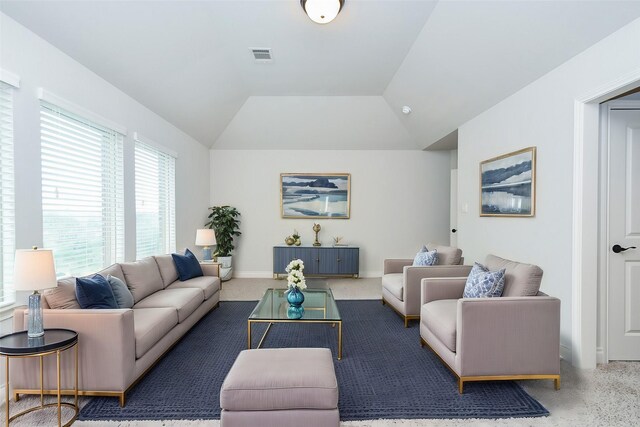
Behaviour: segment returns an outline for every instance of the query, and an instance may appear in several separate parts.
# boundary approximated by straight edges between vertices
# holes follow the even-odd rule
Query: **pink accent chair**
[[[539,379],[553,379],[556,390],[560,388],[560,300],[539,292],[543,271],[539,266],[511,261],[488,254],[485,264],[492,271],[506,268],[505,285],[502,298],[462,298],[467,278],[426,278],[421,281],[421,298],[420,333],[422,346],[426,345],[438,355],[458,379],[459,393],[463,392],[464,383],[470,381]]]
[[[438,277],[459,277],[468,275],[472,267],[463,265],[462,249],[430,243],[427,246],[429,250],[437,249],[438,259],[437,265],[416,267],[412,266],[413,259],[385,259],[382,280],[382,305],[388,305],[404,319],[404,326],[408,327],[408,320],[416,320],[420,318],[420,282],[423,278]]]

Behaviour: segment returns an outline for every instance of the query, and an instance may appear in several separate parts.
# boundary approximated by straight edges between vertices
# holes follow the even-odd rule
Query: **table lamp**
[[[217,243],[214,229],[197,229],[195,245],[198,246],[203,246],[203,261],[212,261],[212,252],[210,246],[216,245]]]
[[[28,337],[32,338],[39,337],[44,335],[43,321],[43,314],[39,290],[56,287],[57,281],[54,264],[53,254],[51,250],[43,249],[39,249],[34,246],[31,250],[24,249],[16,250],[14,269],[14,286],[16,290],[27,291],[34,291],[29,297],[28,304],[29,310],[28,314],[29,318],[28,323]]]

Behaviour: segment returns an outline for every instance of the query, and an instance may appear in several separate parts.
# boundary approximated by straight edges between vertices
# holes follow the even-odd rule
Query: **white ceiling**
[[[279,113],[272,105],[304,105],[293,115],[313,123],[303,112],[323,118],[327,126],[339,130],[351,125],[362,129],[346,130],[340,149],[425,147],[454,131],[457,127],[640,15],[640,1],[511,1],[349,0],[335,21],[327,25],[315,25],[303,13],[298,0],[226,1],[28,1],[0,0],[0,10],[22,24],[204,144],[218,148],[283,148],[279,139],[263,137],[280,132],[252,133],[243,128],[253,128],[257,117],[274,127]],[[260,65],[254,62],[249,47],[272,47],[274,63]],[[298,140],[297,148],[334,148],[335,142],[319,147],[324,138]],[[350,101],[327,102],[326,96],[355,97]],[[410,105],[414,112],[408,117],[399,112],[402,105]],[[353,118],[349,121],[332,109],[337,107]],[[271,104],[263,102],[273,97],[290,97]],[[391,108],[379,105],[385,100]]]

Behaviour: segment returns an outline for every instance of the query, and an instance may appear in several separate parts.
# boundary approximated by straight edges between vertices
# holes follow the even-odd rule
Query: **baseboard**
[[[233,271],[233,278],[273,278],[273,274],[272,271]],[[361,273],[358,277],[365,278],[378,278],[382,276],[382,271],[367,271]]]
[[[560,346],[560,358],[564,360],[571,363],[572,359],[572,352],[570,347],[562,344]]]
[[[604,364],[608,363],[608,362],[605,357],[604,349],[601,347],[597,347],[596,352],[596,363],[599,364]]]
[[[272,271],[234,271],[233,274],[233,278],[273,278],[273,274]]]

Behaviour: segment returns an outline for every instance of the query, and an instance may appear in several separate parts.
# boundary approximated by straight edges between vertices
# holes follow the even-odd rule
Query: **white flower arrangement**
[[[288,265],[285,270],[288,274],[292,271],[299,271],[301,272],[301,274],[304,269],[304,265],[303,261],[299,259],[296,259],[291,261]]]
[[[307,288],[305,278],[303,272],[304,268],[304,264],[302,260],[297,259],[290,262],[286,269],[288,273],[287,281],[289,290],[296,288],[299,290],[303,290]]]

